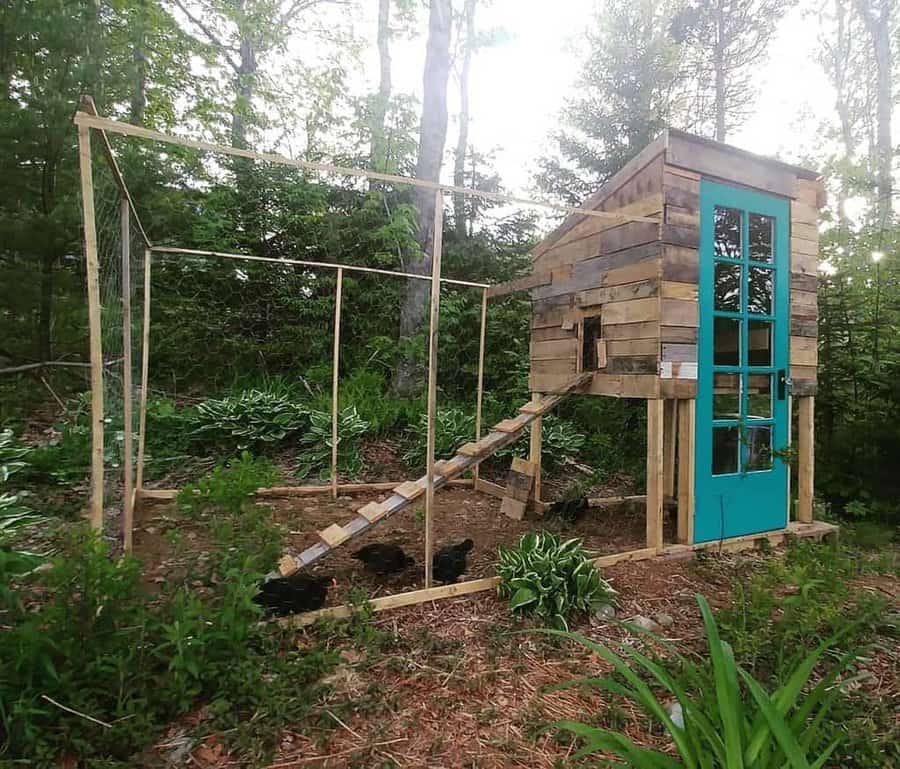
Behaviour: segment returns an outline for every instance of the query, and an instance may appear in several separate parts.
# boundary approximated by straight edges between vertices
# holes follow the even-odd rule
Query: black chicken
[[[580,520],[588,509],[589,505],[587,497],[579,497],[566,499],[550,504],[546,509],[546,515],[571,523]]]
[[[322,608],[326,600],[328,588],[336,585],[336,581],[331,576],[313,576],[301,573],[296,573],[288,577],[273,578],[261,584],[259,593],[253,598],[254,602],[265,608],[268,613],[277,616],[284,616]]]
[[[467,539],[460,543],[442,548],[433,555],[432,564],[433,579],[444,584],[456,583],[460,575],[466,571],[466,556],[474,547],[473,539]]]
[[[362,562],[366,570],[380,576],[401,572],[415,563],[414,559],[407,556],[401,547],[395,544],[381,543],[374,543],[365,546],[353,553],[352,557]]]

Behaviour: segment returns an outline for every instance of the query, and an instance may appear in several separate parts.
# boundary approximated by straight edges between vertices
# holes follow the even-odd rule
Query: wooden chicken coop
[[[584,393],[647,400],[647,547],[660,553],[664,547],[663,509],[667,500],[677,501],[677,542],[684,545],[753,538],[764,532],[786,532],[791,516],[789,456],[797,455],[798,496],[795,529],[812,522],[813,476],[813,412],[816,387],[818,210],[825,200],[818,173],[675,130],[667,130],[601,187],[582,207],[630,217],[620,220],[573,214],[533,251],[533,274],[514,283],[491,288],[492,296],[526,288],[532,293],[530,387],[537,394],[552,393],[582,371],[594,374]],[[797,452],[790,452],[792,399],[798,410]]]

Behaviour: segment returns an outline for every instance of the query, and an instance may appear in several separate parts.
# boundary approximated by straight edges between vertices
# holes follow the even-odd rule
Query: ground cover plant
[[[574,721],[560,721],[554,725],[579,737],[584,743],[576,756],[609,753],[623,760],[625,766],[650,769],[685,766],[706,769],[730,769],[735,766],[750,769],[818,769],[826,765],[840,740],[834,739],[821,751],[816,750],[822,728],[821,724],[840,690],[833,684],[852,662],[853,654],[842,657],[807,690],[813,671],[834,643],[831,639],[809,652],[787,676],[784,684],[770,694],[751,674],[736,662],[730,644],[722,640],[710,607],[702,596],[698,596],[708,647],[708,659],[698,663],[680,656],[671,646],[668,650],[676,659],[670,664],[661,663],[623,642],[615,651],[582,635],[563,632],[559,635],[581,644],[610,664],[624,683],[612,677],[583,679],[574,682],[598,687],[636,703],[647,716],[662,723],[673,741],[680,762],[663,752],[644,748],[620,733]],[[675,716],[672,705],[651,688],[646,677],[678,705],[679,714]]]
[[[511,612],[532,616],[537,620],[558,628],[568,628],[568,622],[574,617],[613,601],[614,592],[610,585],[604,580],[586,552],[580,539],[574,538],[563,541],[559,536],[545,530],[523,536],[516,547],[498,547],[499,562],[496,571],[500,578],[499,595],[508,601]]]

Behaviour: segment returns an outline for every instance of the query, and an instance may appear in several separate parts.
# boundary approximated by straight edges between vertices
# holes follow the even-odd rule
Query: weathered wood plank
[[[612,324],[633,323],[659,319],[660,315],[660,300],[655,297],[642,299],[635,299],[628,301],[612,302],[604,306],[602,318],[604,323]]]
[[[659,337],[660,331],[659,322],[655,320],[629,323],[612,323],[606,315],[601,315],[602,329],[602,336],[609,341],[616,340],[655,339]]]
[[[698,305],[696,301],[688,301],[676,299],[661,299],[661,320],[663,325],[694,327],[699,326]]]

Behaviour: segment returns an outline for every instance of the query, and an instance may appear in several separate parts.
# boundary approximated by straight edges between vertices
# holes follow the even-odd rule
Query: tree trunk
[[[246,148],[246,119],[252,109],[252,101],[255,77],[257,72],[257,64],[253,42],[249,37],[242,37],[240,44],[240,59],[239,68],[236,74],[235,86],[236,92],[232,121],[231,136],[232,146],[240,148]]]
[[[40,292],[39,303],[37,350],[37,361],[51,361],[52,348],[51,339],[53,299],[54,267],[56,259],[54,255],[44,253],[41,258]]]
[[[390,6],[391,0],[378,0],[378,18],[377,43],[379,55],[380,69],[379,87],[373,116],[372,133],[370,153],[370,167],[377,171],[387,171],[388,152],[386,144],[386,118],[392,92],[392,79],[390,49]]]
[[[847,91],[847,64],[850,54],[850,29],[846,15],[844,0],[835,0],[835,15],[837,26],[836,41],[832,56],[833,77],[836,94],[836,109],[839,119],[845,162],[850,162],[854,156],[855,143],[852,132],[852,123]],[[841,174],[838,207],[839,222],[844,229],[850,225],[845,209],[845,203],[849,196],[847,174]]]
[[[477,0],[466,0],[464,14],[466,29],[465,36],[463,62],[460,75],[460,98],[459,131],[454,160],[454,186],[465,187],[465,164],[468,142],[470,116],[469,105],[469,83],[471,63],[475,41],[474,16]],[[461,241],[466,238],[466,200],[464,195],[458,193],[454,198],[454,225],[457,237]]]
[[[137,7],[138,11],[134,33],[134,41],[132,46],[133,82],[129,113],[129,122],[136,125],[143,124],[147,101],[146,93],[147,75],[147,60],[145,51],[146,23],[146,2],[140,2]]]
[[[447,88],[450,65],[450,46],[452,13],[451,0],[430,0],[429,30],[424,71],[424,92],[420,125],[418,157],[416,175],[420,180],[439,181],[447,130]],[[430,273],[432,260],[435,195],[433,190],[416,187],[412,194],[417,213],[416,238],[424,257],[406,265],[407,271],[422,274]],[[409,280],[401,310],[399,336],[401,341],[409,339],[420,329],[424,318],[429,288],[427,281]],[[407,354],[398,364],[394,377],[393,388],[398,394],[407,395],[413,391],[415,379],[414,359]]]
[[[715,19],[715,30],[716,35],[713,60],[715,83],[716,140],[724,143],[726,136],[726,81],[725,62],[724,17],[721,0],[716,6]]]

